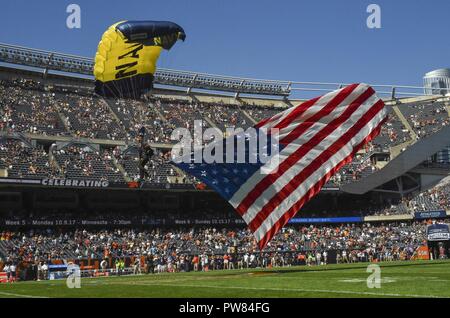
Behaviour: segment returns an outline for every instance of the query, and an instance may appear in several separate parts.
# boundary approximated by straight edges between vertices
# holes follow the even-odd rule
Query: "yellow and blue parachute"
[[[150,90],[153,85],[153,79],[156,68],[156,63],[160,54],[162,49],[170,50],[175,43],[179,39],[184,41],[186,36],[183,29],[177,23],[162,21],[123,21],[110,26],[103,35],[98,47],[95,59],[94,71],[95,81],[95,91],[100,95],[108,97],[127,98],[138,98],[144,93]]]

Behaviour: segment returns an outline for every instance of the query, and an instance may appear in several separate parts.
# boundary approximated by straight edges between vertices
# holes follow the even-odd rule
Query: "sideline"
[[[11,296],[15,297],[30,298],[49,298],[51,297],[43,296],[36,296],[25,294],[20,294],[5,292],[0,291],[0,295]]]

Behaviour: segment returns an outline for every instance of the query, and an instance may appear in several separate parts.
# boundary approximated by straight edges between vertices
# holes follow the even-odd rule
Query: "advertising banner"
[[[416,212],[414,216],[417,219],[421,219],[440,218],[445,218],[447,215],[445,210],[436,210],[432,211],[426,211]]]
[[[427,240],[430,241],[441,241],[450,240],[450,233],[449,226],[446,224],[432,224],[427,227]]]
[[[289,223],[293,224],[298,223],[308,223],[306,224],[315,223],[348,223],[359,222],[363,222],[363,218],[361,217],[334,217],[330,218],[294,218],[289,221]]]

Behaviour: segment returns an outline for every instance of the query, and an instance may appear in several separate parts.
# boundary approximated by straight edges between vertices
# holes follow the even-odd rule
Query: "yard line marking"
[[[445,296],[429,295],[406,294],[390,293],[363,292],[342,290],[341,291],[337,290],[310,289],[303,289],[281,288],[273,288],[255,287],[233,286],[224,286],[210,285],[178,284],[161,284],[157,283],[151,284],[142,284],[136,283],[133,285],[143,285],[162,286],[185,287],[209,288],[226,289],[235,289],[258,290],[281,291],[308,292],[328,293],[343,294],[347,294],[370,295],[381,296],[402,297],[425,298],[449,298]]]
[[[0,292],[1,295],[12,296],[16,297],[31,298],[50,298],[46,296],[36,296],[24,294],[20,294],[5,292]]]

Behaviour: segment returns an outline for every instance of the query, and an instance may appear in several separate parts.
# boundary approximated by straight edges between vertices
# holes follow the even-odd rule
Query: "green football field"
[[[240,270],[158,274],[114,277],[88,278],[82,279],[80,289],[68,289],[65,280],[30,282],[19,282],[12,284],[0,284],[0,297],[148,297],[241,297],[250,298],[273,297],[450,297],[450,261],[409,261],[403,262],[380,263],[381,273],[381,288],[368,288],[367,279],[370,274],[366,272],[367,264],[346,264],[308,267],[304,266],[266,270]]]

